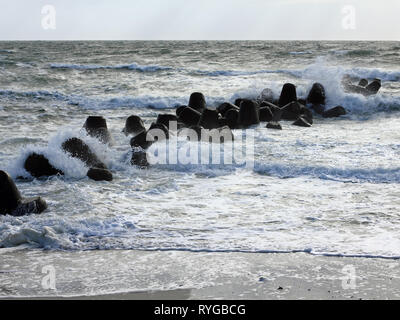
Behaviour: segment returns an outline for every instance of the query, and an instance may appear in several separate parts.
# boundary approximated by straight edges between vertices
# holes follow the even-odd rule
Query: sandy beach
[[[288,299],[323,299],[327,300],[350,299],[400,299],[400,262],[395,260],[314,256],[309,254],[260,254],[165,252],[123,251],[49,252],[25,250],[21,251],[10,251],[2,250],[0,266],[0,299],[35,299],[134,300],[243,299],[271,300]],[[46,289],[43,283],[46,276],[46,266],[54,267],[56,290]],[[348,270],[353,270],[356,276],[355,280],[349,278]]]

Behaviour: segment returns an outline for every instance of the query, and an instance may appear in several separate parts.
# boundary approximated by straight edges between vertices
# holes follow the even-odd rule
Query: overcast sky
[[[95,40],[99,39],[112,40],[208,40],[320,40],[400,40],[400,0],[226,0],[46,0],[0,0],[0,40]],[[55,9],[55,29],[43,29],[43,20],[47,28],[52,20],[45,14],[41,14],[44,5],[52,5]]]

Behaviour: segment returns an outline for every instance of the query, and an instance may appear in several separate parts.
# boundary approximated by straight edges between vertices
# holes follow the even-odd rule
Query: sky
[[[0,0],[0,40],[393,40],[400,41],[400,0],[223,0],[46,0]]]

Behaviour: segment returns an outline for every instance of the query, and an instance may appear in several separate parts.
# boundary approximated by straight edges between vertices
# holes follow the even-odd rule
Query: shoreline
[[[315,256],[304,253],[279,254],[275,253],[206,253],[147,251],[116,251],[60,252],[35,250],[1,252],[0,273],[0,300],[46,300],[50,299],[69,300],[220,300],[284,300],[288,299],[320,300],[400,299],[400,262],[395,260],[367,258],[352,258]],[[57,289],[53,290],[42,287],[49,273],[43,272],[43,267],[50,266],[54,267]]]

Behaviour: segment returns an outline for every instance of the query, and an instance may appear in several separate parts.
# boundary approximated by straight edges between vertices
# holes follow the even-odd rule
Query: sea
[[[49,206],[43,214],[18,217],[0,215],[0,250],[34,250],[38,252],[68,252],[116,250],[259,253],[283,253],[302,252],[314,255],[400,259],[400,42],[376,42],[228,41],[36,41],[4,42],[0,44],[0,168],[12,176],[24,197],[42,196]],[[127,116],[139,115],[148,127],[162,113],[175,114],[176,106],[187,105],[191,92],[203,92],[209,107],[213,108],[224,102],[233,102],[238,98],[257,98],[263,89],[270,88],[278,99],[283,85],[288,82],[295,84],[299,98],[305,98],[313,83],[320,82],[326,88],[327,108],[342,105],[348,114],[331,120],[316,116],[312,128],[295,127],[289,121],[282,121],[283,131],[268,130],[264,122],[246,132],[233,130],[235,138],[250,134],[254,143],[253,166],[240,163],[228,165],[211,163],[151,165],[147,170],[132,166],[130,140],[122,132]],[[86,178],[87,166],[60,151],[62,142],[73,136],[82,138],[110,169],[114,177],[113,182],[96,182]],[[34,180],[25,170],[23,164],[30,152],[42,153],[66,175]],[[368,97],[344,91],[341,82],[345,74],[353,78],[382,79],[382,87],[378,94]],[[86,135],[82,127],[87,117],[92,115],[105,117],[114,142],[106,146]],[[191,141],[181,140],[177,148],[184,148]]]

